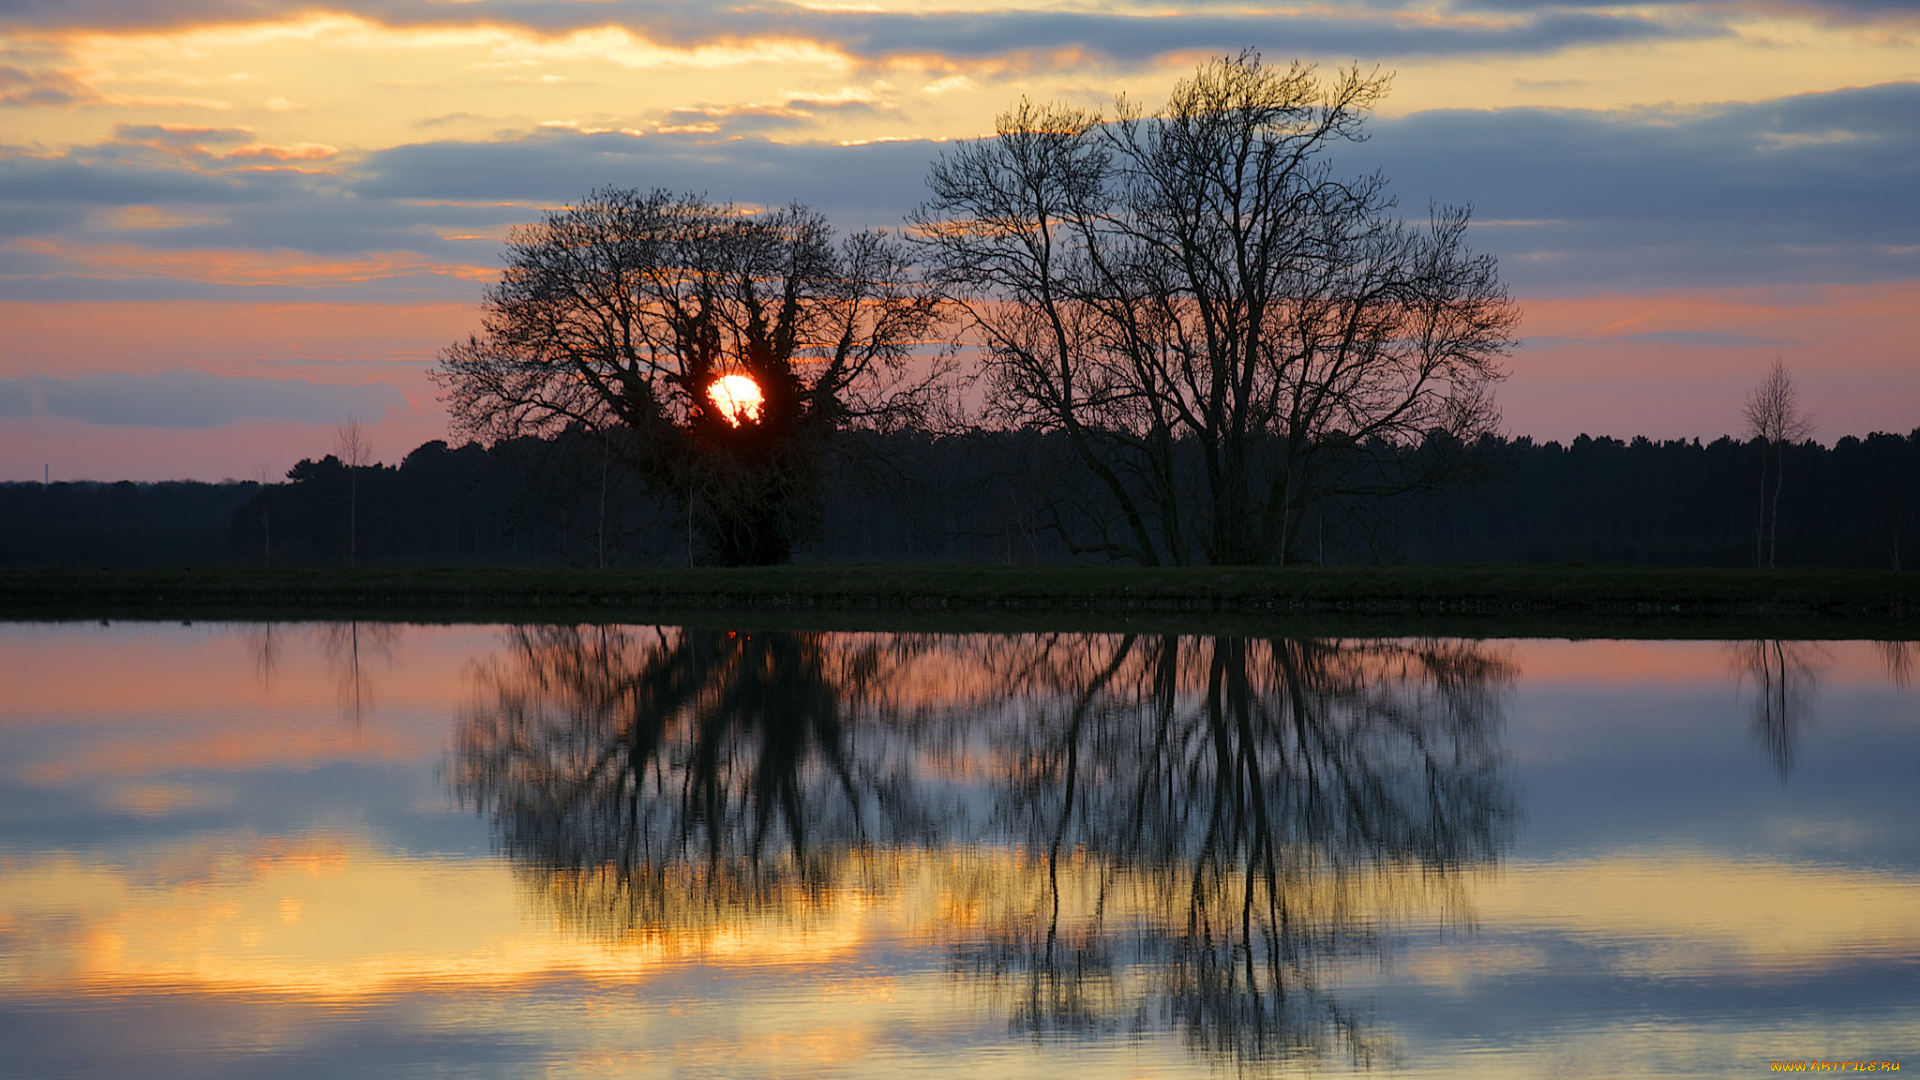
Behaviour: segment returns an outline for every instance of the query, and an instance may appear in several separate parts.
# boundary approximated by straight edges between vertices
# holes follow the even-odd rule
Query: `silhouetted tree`
[[[1812,418],[1799,407],[1797,388],[1782,361],[1776,355],[1762,381],[1751,390],[1742,408],[1748,436],[1759,443],[1760,464],[1754,522],[1754,565],[1769,568],[1776,565],[1779,506],[1785,471],[1787,449],[1807,437],[1812,432]]]
[[[357,566],[359,546],[357,525],[358,521],[359,487],[363,471],[373,464],[370,436],[357,418],[349,418],[339,429],[336,436],[336,444],[339,460],[345,471],[348,502],[348,529],[347,550],[349,566]]]
[[[816,507],[819,462],[827,439],[850,423],[885,424],[912,417],[925,406],[938,371],[909,372],[909,361],[939,320],[940,298],[916,280],[897,241],[881,233],[858,232],[836,246],[825,219],[799,207],[754,215],[698,197],[606,189],[514,232],[507,248],[508,270],[485,294],[483,332],[442,351],[437,372],[458,427],[488,440],[558,431],[569,424],[621,435],[613,444],[650,484],[679,498],[717,559],[730,565],[785,562]],[[711,395],[718,379],[743,375],[757,384],[760,400],[733,410]]]
[[[1436,429],[1464,443],[1491,429],[1496,417],[1490,393],[1517,317],[1490,259],[1465,247],[1466,209],[1437,208],[1425,229],[1401,223],[1381,177],[1336,178],[1326,157],[1339,142],[1361,140],[1364,114],[1385,91],[1387,79],[1347,69],[1324,83],[1310,67],[1270,68],[1247,52],[1205,65],[1150,116],[1122,98],[1111,121],[1080,109],[1023,102],[998,120],[996,137],[960,145],[937,161],[928,179],[934,195],[914,216],[943,280],[965,297],[971,325],[984,347],[992,419],[1063,434],[1093,493],[1049,522],[1077,548],[1146,563],[1262,563],[1292,559],[1310,510],[1336,495],[1403,489],[1421,478],[1378,467],[1405,463],[1370,447],[1417,443]]]

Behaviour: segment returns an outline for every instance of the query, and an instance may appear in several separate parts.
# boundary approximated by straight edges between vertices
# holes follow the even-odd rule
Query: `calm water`
[[[1920,650],[1888,643],[1337,640],[751,633],[676,628],[112,624],[0,625],[0,1073],[31,1076],[673,1076],[1382,1074],[1472,1076],[1762,1075],[1774,1059],[1920,1061],[1920,700]]]

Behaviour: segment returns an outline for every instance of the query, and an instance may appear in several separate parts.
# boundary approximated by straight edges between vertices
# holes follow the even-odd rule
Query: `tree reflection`
[[[875,655],[830,655],[818,634],[539,627],[513,630],[512,658],[479,671],[480,696],[460,729],[455,789],[492,813],[508,855],[540,877],[564,916],[608,935],[721,926],[731,916],[817,901],[854,856],[931,827],[913,806],[914,791],[878,736],[856,746],[846,712],[877,665]]]
[[[335,683],[340,715],[353,731],[359,732],[375,708],[375,678],[369,668],[375,660],[384,669],[392,669],[403,634],[403,626],[389,623],[364,623],[356,621],[311,623],[307,632],[319,645]],[[289,631],[284,624],[268,622],[250,624],[244,632],[261,688],[271,690],[286,658],[289,633],[302,637],[300,629]]]
[[[384,667],[391,667],[401,634],[401,627],[396,624],[353,621],[320,623],[319,634],[322,646],[336,680],[337,696],[343,717],[358,731],[374,708],[375,696],[373,680],[366,668],[367,658],[378,659]],[[263,654],[271,646],[262,646]]]
[[[1736,674],[1744,681],[1751,681],[1753,697],[1751,705],[1755,736],[1783,782],[1791,774],[1798,731],[1809,719],[1812,697],[1829,656],[1823,648],[1810,642],[1769,639],[1734,642],[1730,649]]]
[[[548,627],[515,630],[511,654],[478,672],[476,702],[463,720],[453,776],[458,791],[493,815],[503,847],[567,922],[611,938],[699,936],[751,917],[800,918],[848,893],[899,887],[911,866],[960,980],[1036,1035],[1173,1028],[1198,1050],[1244,1064],[1375,1054],[1368,1025],[1333,992],[1339,964],[1383,959],[1390,929],[1417,912],[1462,921],[1464,877],[1493,866],[1510,841],[1514,803],[1498,751],[1499,702],[1514,670],[1497,652],[1476,643],[1051,635],[944,638]]]
[[[998,728],[1012,774],[1001,801],[1005,825],[1046,865],[1044,883],[1022,911],[1002,920],[968,960],[972,970],[1013,1000],[1015,1021],[1037,1030],[1078,1029],[1106,1010],[1089,1008],[1089,982],[1110,998],[1109,971],[1148,972],[1144,996],[1197,1047],[1245,1061],[1323,1056],[1336,1047],[1363,1061],[1374,1052],[1362,1023],[1320,984],[1328,961],[1380,955],[1385,927],[1413,907],[1434,907],[1458,917],[1460,871],[1493,865],[1510,837],[1513,807],[1495,743],[1499,691],[1512,679],[1511,666],[1474,644],[1126,637],[1095,654],[1083,642],[1051,643],[1006,659],[1008,673],[1052,692],[1031,694],[1018,722]],[[1062,861],[1098,866],[1097,880],[1062,885]]]
[[[1903,640],[1874,641],[1874,647],[1879,654],[1890,685],[1896,689],[1904,690],[1911,684],[1916,656],[1920,651],[1915,642]]]

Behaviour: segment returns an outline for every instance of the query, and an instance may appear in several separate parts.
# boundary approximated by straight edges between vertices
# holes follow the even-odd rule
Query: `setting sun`
[[[708,387],[708,395],[730,425],[737,426],[747,420],[758,421],[760,417],[763,394],[755,381],[748,376],[735,374],[718,378]]]

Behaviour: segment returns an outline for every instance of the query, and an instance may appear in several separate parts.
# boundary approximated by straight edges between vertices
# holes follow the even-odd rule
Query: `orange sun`
[[[759,421],[764,397],[756,382],[748,376],[736,374],[721,377],[709,385],[708,395],[728,423],[736,427],[748,420]]]

